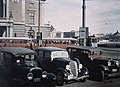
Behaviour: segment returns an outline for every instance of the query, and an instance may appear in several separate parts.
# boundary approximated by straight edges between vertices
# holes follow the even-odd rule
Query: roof
[[[0,47],[0,50],[6,52],[8,52],[14,55],[27,55],[31,54],[36,55],[36,52],[30,49],[21,47]]]
[[[23,37],[0,37],[0,40],[31,40],[31,38]]]
[[[112,35],[115,36],[120,34],[118,30]]]
[[[60,41],[64,40],[62,41],[66,40],[70,40],[77,41],[77,39],[73,38],[43,38],[43,40],[62,40]]]
[[[65,51],[65,49],[56,47],[40,47],[35,50],[49,51]]]

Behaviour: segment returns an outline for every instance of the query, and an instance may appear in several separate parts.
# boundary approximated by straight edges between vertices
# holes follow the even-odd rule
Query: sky
[[[113,33],[117,31],[117,29],[120,33],[120,0],[86,0],[86,15],[85,26],[88,27],[89,27],[89,32],[90,34],[105,33],[103,34]],[[50,24],[54,26],[57,31],[63,31],[65,32],[73,30],[77,31],[80,29],[78,28],[82,26],[82,0],[46,0],[46,4],[47,3],[49,4],[44,5],[45,10],[44,11],[45,16],[44,18],[44,22],[47,23],[50,21]]]

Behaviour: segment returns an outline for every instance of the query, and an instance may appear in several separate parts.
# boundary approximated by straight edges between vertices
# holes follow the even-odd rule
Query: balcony
[[[0,26],[8,26],[10,25],[8,24],[13,22],[13,20],[9,20],[9,18],[6,18],[0,17]]]

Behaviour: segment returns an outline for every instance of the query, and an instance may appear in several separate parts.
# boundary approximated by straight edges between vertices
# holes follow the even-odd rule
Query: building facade
[[[35,38],[37,35],[38,30],[40,30],[41,33],[42,31],[43,38],[46,37],[51,36],[48,34],[50,34],[53,29],[54,31],[54,27],[49,24],[46,28],[46,25],[44,23],[44,6],[41,4],[46,2],[45,1],[45,0],[4,0],[0,0],[0,32],[1,30],[0,35],[0,37],[28,37],[28,32],[31,28],[34,32],[35,30]],[[40,25],[40,29],[37,28],[39,28],[38,26]],[[39,1],[40,1],[40,5],[39,2]],[[40,16],[39,14],[40,12]],[[40,9],[39,7],[40,6]]]

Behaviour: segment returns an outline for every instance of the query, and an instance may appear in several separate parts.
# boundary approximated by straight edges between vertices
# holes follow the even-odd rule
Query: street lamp
[[[82,10],[82,27],[80,27],[79,32],[79,45],[87,46],[86,45],[86,43],[88,39],[88,33],[89,35],[88,31],[89,33],[89,28],[85,26],[85,12],[86,8],[85,3],[86,0],[81,0],[83,1]]]
[[[40,15],[40,1],[46,2],[45,1],[47,0],[37,0],[39,1],[38,4],[38,30],[37,34],[38,46],[41,46],[42,41],[41,43],[42,37],[42,32],[40,30],[40,18],[41,20]]]
[[[85,27],[85,11],[86,7],[85,4],[85,0],[83,0],[82,13],[82,27]]]

